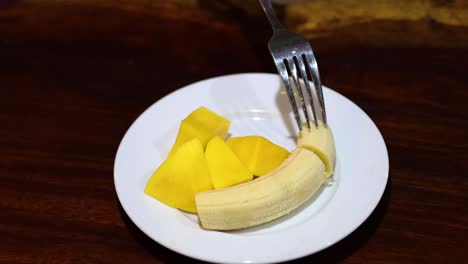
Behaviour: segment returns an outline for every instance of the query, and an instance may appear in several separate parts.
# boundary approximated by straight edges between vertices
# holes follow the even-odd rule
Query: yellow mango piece
[[[235,137],[228,139],[227,144],[237,156],[249,169],[251,173],[257,176],[261,176],[266,174],[280,165],[290,154],[287,150],[275,144],[262,136],[246,136],[244,137]]]
[[[203,147],[199,139],[195,138],[180,145],[160,166],[153,174],[149,180],[144,191],[148,195],[155,198],[165,204],[172,207],[180,209],[187,212],[196,213],[195,198],[195,193],[211,190],[213,189],[210,174],[204,153]]]
[[[219,189],[231,186],[252,180],[253,180],[253,175],[249,171],[249,170],[239,159],[236,155],[221,138],[216,136],[209,141],[206,147],[205,155],[210,173],[213,185],[215,189]]]
[[[215,136],[218,136],[224,139],[227,135],[230,124],[230,121],[210,110],[205,107],[199,107],[187,116],[181,123],[175,143],[172,148],[170,153],[172,154],[174,150],[178,148],[183,143],[194,138],[198,138],[204,149],[210,139]]]
[[[257,139],[253,137],[248,136],[246,137],[233,137],[228,139],[226,143],[241,161],[249,170],[253,174],[255,175],[254,172],[256,160],[256,151]]]

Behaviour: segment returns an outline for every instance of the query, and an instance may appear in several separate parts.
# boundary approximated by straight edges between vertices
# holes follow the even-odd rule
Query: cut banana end
[[[198,214],[201,224],[205,229],[224,230],[228,230],[244,228],[264,223],[275,219],[289,213],[301,205],[313,196],[323,183],[327,182],[327,174],[324,163],[314,152],[304,148],[298,148],[292,152],[290,156],[278,167],[269,173],[253,181],[223,189],[199,193],[196,196],[196,203]]]
[[[313,126],[309,129],[306,125],[303,125],[303,128],[299,134],[297,146],[308,149],[312,151],[317,154],[325,165],[326,169],[327,177],[329,177],[333,174],[334,170],[335,162],[335,148],[333,135],[331,130],[329,126],[325,126],[322,121],[318,121],[318,127]]]

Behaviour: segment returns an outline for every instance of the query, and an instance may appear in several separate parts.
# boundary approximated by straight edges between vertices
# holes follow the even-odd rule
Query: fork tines
[[[297,104],[296,94],[298,95],[298,99],[300,102],[304,117],[308,128],[310,128],[310,120],[308,112],[307,102],[304,96],[303,90],[305,89],[307,93],[313,117],[314,126],[318,127],[318,121],[320,118],[325,125],[326,123],[326,115],[322,89],[316,62],[313,56],[307,56],[303,53],[302,56],[293,56],[283,60],[282,62],[278,61],[276,62],[278,70],[281,76],[289,100],[294,112],[295,119],[300,130],[302,129],[302,123]],[[309,82],[308,79],[312,79],[314,88],[314,93]],[[291,78],[293,85],[291,84]]]
[[[259,0],[260,3],[273,29],[273,35],[269,42],[269,49],[282,80],[296,119],[299,129],[302,130],[302,123],[296,101],[296,93],[298,94],[302,109],[308,128],[310,128],[310,119],[308,113],[307,103],[304,97],[303,90],[305,88],[309,97],[310,107],[313,114],[315,127],[317,126],[320,118],[325,126],[327,124],[323,94],[317,64],[309,42],[301,35],[287,30],[282,24],[277,17],[270,0]],[[315,90],[312,90],[309,83],[309,77],[313,82]],[[291,85],[290,77],[292,78],[294,85]],[[297,69],[299,67],[299,75]]]

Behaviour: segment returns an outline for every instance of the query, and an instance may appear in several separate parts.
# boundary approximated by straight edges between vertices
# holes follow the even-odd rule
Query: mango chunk
[[[157,199],[166,205],[192,213],[196,213],[195,194],[199,192],[208,191],[213,189],[210,175],[202,144],[197,137],[180,145],[161,165],[153,174],[149,180],[144,191],[148,195]]]
[[[207,143],[205,154],[213,185],[215,189],[219,189],[231,186],[248,181],[253,180],[253,176],[248,169],[228,146],[220,137],[216,136]]]
[[[244,137],[235,137],[228,139],[227,144],[237,156],[249,169],[251,173],[257,176],[263,176],[277,167],[291,154],[285,149],[275,144],[262,136],[246,136]]]
[[[224,139],[227,135],[230,124],[230,121],[210,110],[205,107],[199,107],[199,108],[190,113],[181,123],[175,143],[172,148],[170,153],[172,154],[174,150],[187,141],[198,137],[204,149],[210,139],[215,136],[218,136]]]

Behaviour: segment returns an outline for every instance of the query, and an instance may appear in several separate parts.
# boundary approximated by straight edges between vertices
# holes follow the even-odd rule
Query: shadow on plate
[[[135,240],[147,251],[151,254],[154,258],[162,263],[199,263],[207,263],[183,255],[175,252],[161,245],[153,240],[148,236],[141,231],[131,220],[122,208],[121,204],[117,201],[118,208],[121,216],[128,230]]]
[[[328,248],[314,254],[302,258],[287,262],[288,264],[303,263],[340,263],[364,246],[374,234],[381,223],[387,211],[391,197],[391,178],[389,174],[387,185],[383,195],[379,203],[375,209],[363,224],[361,224],[358,228],[345,238]]]
[[[281,84],[280,89],[277,93],[275,100],[278,108],[282,114],[281,116],[290,136],[294,138],[295,141],[297,141],[297,131],[295,128],[296,124],[294,118],[291,118],[289,114],[292,112],[292,108],[287,95],[286,94],[281,92],[285,90]]]

